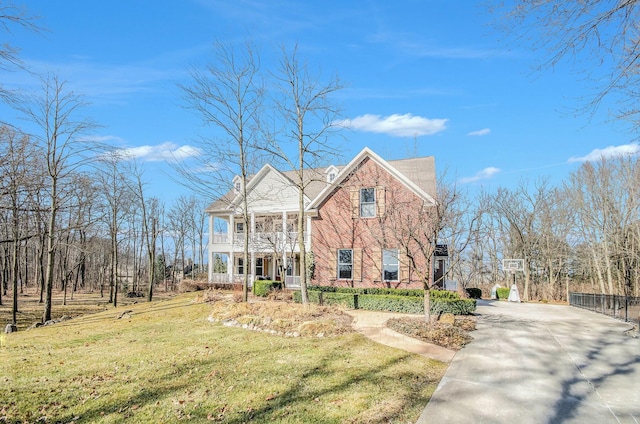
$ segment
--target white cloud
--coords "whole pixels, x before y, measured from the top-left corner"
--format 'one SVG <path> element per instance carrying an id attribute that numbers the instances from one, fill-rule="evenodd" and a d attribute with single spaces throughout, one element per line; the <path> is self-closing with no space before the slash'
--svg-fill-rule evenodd
<path id="1" fill-rule="evenodd" d="M 389 116 L 383 117 L 379 115 L 366 114 L 352 119 L 347 119 L 334 123 L 336 125 L 360 131 L 367 132 L 381 133 L 396 137 L 411 137 L 427 135 L 433 135 L 446 129 L 447 119 L 430 119 L 410 114 L 394 114 Z"/>
<path id="2" fill-rule="evenodd" d="M 640 144 L 634 142 L 629 144 L 617 146 L 609 146 L 602 149 L 595 149 L 585 156 L 577 157 L 575 156 L 568 159 L 568 163 L 583 162 L 596 161 L 602 159 L 606 159 L 629 155 L 635 155 L 640 154 Z"/>
<path id="3" fill-rule="evenodd" d="M 491 130 L 488 128 L 478 130 L 469 132 L 469 133 L 466 134 L 469 136 L 484 136 L 490 134 Z"/>
<path id="4" fill-rule="evenodd" d="M 467 177 L 460 179 L 459 183 L 469 183 L 488 179 L 492 177 L 501 171 L 499 168 L 493 167 L 488 167 L 476 173 L 473 177 Z"/>
<path id="5" fill-rule="evenodd" d="M 149 162 L 170 161 L 182 160 L 191 157 L 196 157 L 200 155 L 201 151 L 199 148 L 187 145 L 179 146 L 172 142 L 166 142 L 156 146 L 146 145 L 118 150 L 125 157 L 129 159 L 138 159 Z"/>

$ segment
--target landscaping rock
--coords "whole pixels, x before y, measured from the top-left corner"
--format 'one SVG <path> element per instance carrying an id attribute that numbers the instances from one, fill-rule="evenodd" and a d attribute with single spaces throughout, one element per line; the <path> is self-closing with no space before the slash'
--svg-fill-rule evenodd
<path id="1" fill-rule="evenodd" d="M 130 319 L 133 312 L 133 310 L 125 310 L 116 317 L 116 319 Z"/>
<path id="2" fill-rule="evenodd" d="M 36 322 L 30 326 L 27 330 L 29 330 L 37 328 L 42 326 L 44 325 L 40 322 Z"/>
<path id="3" fill-rule="evenodd" d="M 17 332 L 17 328 L 16 324 L 10 323 L 6 325 L 5 329 L 5 333 L 7 334 L 15 332 Z"/>

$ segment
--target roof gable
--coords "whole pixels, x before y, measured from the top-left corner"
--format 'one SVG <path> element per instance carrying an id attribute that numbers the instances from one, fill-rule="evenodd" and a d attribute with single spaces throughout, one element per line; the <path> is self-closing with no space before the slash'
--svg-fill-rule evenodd
<path id="1" fill-rule="evenodd" d="M 435 169 L 433 165 L 433 158 L 417 158 L 423 160 L 428 159 L 432 165 L 431 169 L 423 169 L 421 173 L 416 160 L 405 160 L 393 161 L 397 166 L 393 166 L 390 162 L 386 161 L 366 146 L 362 151 L 351 160 L 340 172 L 332 183 L 327 185 L 314 199 L 309 205 L 307 209 L 313 209 L 318 207 L 350 174 L 356 170 L 358 166 L 367 158 L 369 158 L 409 189 L 425 201 L 429 203 L 436 204 L 434 197 L 423 188 L 427 186 L 429 181 L 433 179 L 433 191 L 435 195 Z M 425 184 L 420 185 L 414 180 L 418 179 Z M 410 179 L 405 173 L 412 175 L 414 177 Z M 418 177 L 422 174 L 427 174 L 424 178 Z M 432 178 L 428 175 L 430 173 L 434 174 Z M 404 169 L 404 173 L 399 170 Z"/>

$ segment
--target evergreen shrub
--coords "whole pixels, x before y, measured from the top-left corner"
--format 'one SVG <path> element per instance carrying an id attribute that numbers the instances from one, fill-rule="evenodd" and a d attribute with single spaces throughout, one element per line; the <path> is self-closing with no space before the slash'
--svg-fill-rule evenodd
<path id="1" fill-rule="evenodd" d="M 482 297 L 482 290 L 479 288 L 467 288 L 466 291 L 471 299 L 481 299 Z"/>

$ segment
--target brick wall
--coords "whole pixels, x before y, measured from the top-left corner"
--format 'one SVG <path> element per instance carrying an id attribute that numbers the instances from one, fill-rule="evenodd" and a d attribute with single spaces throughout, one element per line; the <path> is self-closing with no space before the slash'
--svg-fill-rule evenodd
<path id="1" fill-rule="evenodd" d="M 318 207 L 318 216 L 312 219 L 312 248 L 315 258 L 315 272 L 312 284 L 359 287 L 380 287 L 423 288 L 425 280 L 432 281 L 430 230 L 434 207 L 425 207 L 424 200 L 369 158 L 365 158 L 358 168 Z M 399 281 L 383 281 L 382 258 L 384 249 L 399 249 Z M 376 217 L 360 218 L 359 197 L 361 188 L 374 188 L 376 195 Z M 337 249 L 353 249 L 353 270 L 351 279 L 339 279 L 337 273 Z"/>

